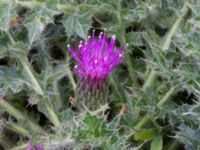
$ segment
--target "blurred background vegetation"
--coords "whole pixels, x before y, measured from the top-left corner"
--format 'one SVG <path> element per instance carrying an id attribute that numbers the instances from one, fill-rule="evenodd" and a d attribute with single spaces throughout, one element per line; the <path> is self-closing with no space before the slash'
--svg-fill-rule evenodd
<path id="1" fill-rule="evenodd" d="M 183 150 L 200 150 L 200 103 L 199 99 L 200 91 L 200 1 L 196 0 L 28 0 L 0 0 L 0 120 L 0 150 L 15 150 L 24 149 L 31 143 L 35 145 L 41 144 L 45 149 L 82 150 L 127 150 L 131 149 L 152 150 Z M 97 37 L 106 27 L 108 36 L 116 35 L 117 47 L 129 43 L 125 56 L 125 64 L 119 66 L 109 77 L 109 98 L 108 105 L 101 106 L 95 111 L 79 112 L 74 105 L 74 93 L 79 77 L 73 73 L 74 62 L 67 48 L 67 44 L 76 45 L 87 37 L 95 28 Z"/>

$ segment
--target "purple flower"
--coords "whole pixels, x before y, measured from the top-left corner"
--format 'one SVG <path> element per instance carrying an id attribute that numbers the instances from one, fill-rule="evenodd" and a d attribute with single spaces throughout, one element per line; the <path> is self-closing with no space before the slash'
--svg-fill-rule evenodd
<path id="1" fill-rule="evenodd" d="M 92 37 L 88 36 L 88 38 L 84 44 L 82 40 L 77 48 L 72 48 L 68 45 L 69 50 L 78 64 L 75 68 L 76 73 L 80 75 L 81 77 L 94 78 L 105 78 L 118 64 L 122 63 L 122 59 L 121 58 L 123 55 L 126 46 L 124 46 L 116 50 L 116 47 L 115 42 L 116 44 L 115 36 L 112 36 L 111 40 L 109 41 L 106 40 L 106 32 L 100 34 L 99 38 L 96 38 L 94 32 L 93 33 Z"/>
<path id="2" fill-rule="evenodd" d="M 107 77 L 112 70 L 119 64 L 123 63 L 122 57 L 124 53 L 126 46 L 122 46 L 121 48 L 117 49 L 116 48 L 116 43 L 115 36 L 112 36 L 110 40 L 108 41 L 107 42 L 106 30 L 104 33 L 100 33 L 100 34 L 99 38 L 96 38 L 95 35 L 94 30 L 92 36 L 88 36 L 87 40 L 84 42 L 81 41 L 78 47 L 74 48 L 71 48 L 68 44 L 68 48 L 72 55 L 75 60 L 77 61 L 78 65 L 75 66 L 75 71 L 81 78 L 80 82 L 78 83 L 75 95 L 76 95 L 76 99 L 86 106 L 92 109 L 96 109 L 99 102 L 100 104 L 104 103 L 105 99 L 105 97 L 108 91 L 107 82 Z"/>
<path id="3" fill-rule="evenodd" d="M 44 150 L 41 145 L 39 145 L 36 147 L 31 145 L 24 150 Z"/>

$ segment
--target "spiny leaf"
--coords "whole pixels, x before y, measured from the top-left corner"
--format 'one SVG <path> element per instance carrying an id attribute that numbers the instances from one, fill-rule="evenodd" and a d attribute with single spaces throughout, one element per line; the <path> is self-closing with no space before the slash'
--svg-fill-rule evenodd
<path id="1" fill-rule="evenodd" d="M 9 24 L 11 20 L 12 16 L 13 18 L 15 14 L 14 12 L 14 8 L 15 4 L 13 0 L 9 0 L 5 1 L 0 1 L 0 30 L 7 31 L 9 26 Z"/>

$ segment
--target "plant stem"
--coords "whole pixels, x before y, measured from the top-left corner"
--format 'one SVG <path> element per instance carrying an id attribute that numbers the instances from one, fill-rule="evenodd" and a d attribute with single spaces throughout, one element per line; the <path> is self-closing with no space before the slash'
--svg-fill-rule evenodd
<path id="1" fill-rule="evenodd" d="M 169 90 L 157 104 L 157 106 L 162 107 L 167 101 L 167 99 L 168 101 L 171 95 L 172 95 L 174 90 L 175 90 L 175 87 L 171 87 Z M 134 129 L 139 129 L 143 127 L 149 120 L 150 119 L 152 114 L 146 114 L 134 127 Z M 134 130 L 128 137 L 131 137 L 135 132 Z"/>
<path id="2" fill-rule="evenodd" d="M 174 35 L 175 35 L 176 31 L 180 24 L 182 20 L 186 14 L 188 10 L 187 7 L 187 3 L 185 2 L 183 7 L 181 11 L 182 11 L 182 12 L 181 16 L 177 19 L 173 25 L 170 30 L 166 35 L 163 40 L 164 41 L 161 49 L 164 51 L 168 49 L 171 43 L 171 40 Z"/>
<path id="3" fill-rule="evenodd" d="M 29 143 L 24 143 L 26 144 L 21 144 L 21 145 L 13 148 L 10 150 L 20 150 L 24 149 L 29 146 Z"/>
<path id="4" fill-rule="evenodd" d="M 46 107 L 48 112 L 49 112 L 50 117 L 49 118 L 53 124 L 57 127 L 61 126 L 60 125 L 60 122 L 57 115 L 46 101 L 45 103 L 45 107 Z"/>
<path id="5" fill-rule="evenodd" d="M 58 80 L 54 80 L 56 81 L 53 83 L 53 87 L 55 94 L 56 92 L 55 99 L 57 108 L 60 109 L 61 108 L 63 104 L 60 93 L 58 87 Z"/>
<path id="6" fill-rule="evenodd" d="M 35 91 L 40 95 L 43 95 L 44 93 L 36 78 L 34 76 L 29 66 L 27 61 L 22 60 L 21 62 L 24 68 L 29 76 L 32 83 L 33 83 Z M 49 114 L 51 117 L 49 118 L 56 127 L 60 125 L 60 123 L 56 114 L 47 102 L 48 101 L 43 101 L 49 113 Z M 38 126 L 29 120 L 30 121 L 28 121 L 31 127 L 36 130 L 39 130 Z"/>
<path id="7" fill-rule="evenodd" d="M 106 105 L 102 105 L 101 107 L 94 111 L 87 111 L 91 114 L 89 115 L 95 116 L 101 112 L 104 112 L 109 109 L 109 108 L 108 104 L 104 104 Z"/>
<path id="8" fill-rule="evenodd" d="M 11 43 L 14 44 L 16 43 L 14 39 L 9 31 L 8 29 L 7 34 Z"/>
<path id="9" fill-rule="evenodd" d="M 43 132 L 43 129 L 37 124 L 31 120 L 27 118 L 28 119 L 26 119 L 31 129 L 35 131 L 36 133 L 40 133 Z"/>
<path id="10" fill-rule="evenodd" d="M 12 130 L 12 131 L 16 132 L 25 136 L 29 136 L 30 134 L 30 132 L 26 129 L 16 124 L 12 123 L 13 124 L 9 124 L 5 126 L 8 130 Z"/>
<path id="11" fill-rule="evenodd" d="M 154 81 L 154 80 L 156 76 L 154 71 L 152 70 L 149 75 L 146 81 L 143 86 L 143 90 L 145 91 L 147 87 L 150 87 Z"/>
<path id="12" fill-rule="evenodd" d="M 125 26 L 123 22 L 124 22 L 123 19 L 121 11 L 122 11 L 121 8 L 121 0 L 117 0 L 117 9 L 118 13 L 117 11 L 118 15 L 117 13 L 118 16 L 118 20 L 120 28 L 121 40 L 121 44 L 124 45 L 128 43 L 126 43 L 125 32 Z M 132 64 L 132 60 L 130 59 L 132 59 L 130 55 L 128 53 L 126 56 L 126 61 L 128 68 L 129 74 L 133 83 L 136 83 L 136 80 L 134 68 Z"/>
<path id="13" fill-rule="evenodd" d="M 115 91 L 117 95 L 121 102 L 122 101 L 123 101 L 124 98 L 120 91 L 118 84 L 117 86 L 117 81 L 115 79 L 113 75 L 109 76 L 110 81 L 113 86 Z"/>
<path id="14" fill-rule="evenodd" d="M 44 93 L 42 89 L 37 80 L 33 74 L 33 72 L 32 72 L 27 60 L 21 60 L 21 63 L 25 70 L 29 76 L 31 81 L 34 86 L 35 91 L 40 95 L 43 95 Z"/>
<path id="15" fill-rule="evenodd" d="M 145 125 L 148 120 L 149 122 L 150 117 L 149 113 L 148 115 L 145 115 L 134 127 L 135 129 L 139 129 Z"/>
<path id="16" fill-rule="evenodd" d="M 74 92 L 76 89 L 76 85 L 72 72 L 70 68 L 70 66 L 66 68 L 68 69 L 66 70 L 69 77 L 69 79 L 72 85 Z"/>
<path id="17" fill-rule="evenodd" d="M 11 104 L 4 100 L 0 103 L 0 107 L 1 106 L 12 116 L 19 120 L 25 120 L 25 116 L 21 113 L 23 112 L 21 112 L 17 109 L 11 105 Z"/>
<path id="18" fill-rule="evenodd" d="M 157 104 L 157 106 L 161 107 L 162 106 L 166 103 L 169 98 L 173 93 L 175 89 L 175 87 L 171 87 L 170 89 L 165 95 Z"/>
<path id="19" fill-rule="evenodd" d="M 29 76 L 31 81 L 34 86 L 35 91 L 40 95 L 44 95 L 44 93 L 36 78 L 34 76 L 32 72 L 30 66 L 29 68 L 28 61 L 26 60 L 21 60 L 21 62 L 24 68 Z M 56 127 L 60 125 L 60 123 L 56 114 L 47 102 L 48 101 L 43 101 L 49 113 L 49 114 L 51 117 L 49 118 Z M 29 122 L 28 120 L 30 126 L 35 130 L 37 131 L 37 130 L 41 131 L 37 125 L 29 120 Z"/>
<path id="20" fill-rule="evenodd" d="M 32 130 L 33 129 L 35 132 L 39 133 L 37 132 L 41 132 L 43 131 L 41 127 L 40 127 L 36 124 L 30 119 L 24 116 L 24 114 L 20 111 L 11 105 L 11 104 L 4 100 L 4 101 L 1 102 L 0 105 L 1 106 L 12 116 L 19 120 L 23 120 L 26 121 L 26 119 L 28 123 Z"/>

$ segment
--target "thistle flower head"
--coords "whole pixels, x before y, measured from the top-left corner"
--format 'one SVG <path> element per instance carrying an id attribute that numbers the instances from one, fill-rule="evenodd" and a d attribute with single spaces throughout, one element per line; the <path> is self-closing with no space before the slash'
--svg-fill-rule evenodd
<path id="1" fill-rule="evenodd" d="M 69 50 L 73 56 L 74 58 L 78 63 L 79 64 L 75 66 L 75 70 L 77 74 L 78 74 L 82 77 L 91 78 L 105 78 L 118 64 L 122 63 L 122 57 L 126 46 L 121 47 L 117 51 L 115 43 L 116 44 L 115 36 L 112 36 L 111 40 L 107 42 L 106 30 L 104 33 L 100 33 L 100 36 L 97 38 L 95 37 L 94 30 L 92 36 L 88 36 L 87 40 L 83 43 L 82 40 L 77 48 L 72 48 L 68 45 Z"/>
<path id="2" fill-rule="evenodd" d="M 81 106 L 85 106 L 89 108 L 90 109 L 97 109 L 98 106 L 105 103 L 106 99 L 106 95 L 108 94 L 108 87 L 106 78 L 111 71 L 119 64 L 123 62 L 122 59 L 123 54 L 126 47 L 127 46 L 124 46 L 118 49 L 116 49 L 116 43 L 115 36 L 112 36 L 110 40 L 108 42 L 107 40 L 106 31 L 102 32 L 98 38 L 95 37 L 95 35 L 94 30 L 92 36 L 88 36 L 87 40 L 84 42 L 81 41 L 78 47 L 74 48 L 72 48 L 68 45 L 69 50 L 78 64 L 75 68 L 75 72 L 81 76 L 81 79 L 78 84 L 77 87 L 75 94 L 79 102 L 79 104 L 82 103 L 79 108 L 81 109 Z"/>

